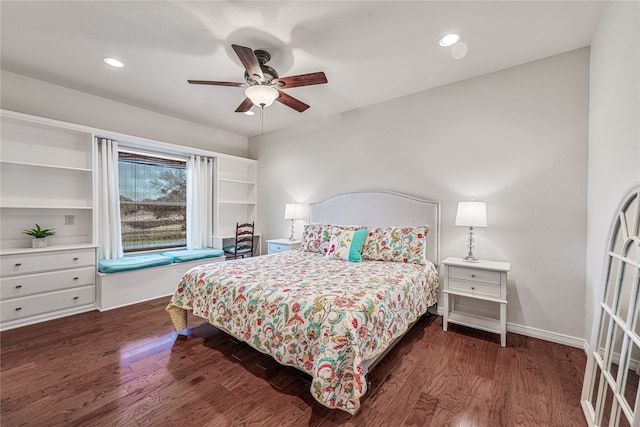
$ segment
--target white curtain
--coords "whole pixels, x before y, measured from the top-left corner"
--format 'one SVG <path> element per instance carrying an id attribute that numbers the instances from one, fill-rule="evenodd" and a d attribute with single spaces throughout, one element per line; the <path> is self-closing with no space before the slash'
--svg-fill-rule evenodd
<path id="1" fill-rule="evenodd" d="M 98 193 L 97 201 L 98 233 L 98 258 L 113 259 L 123 257 L 123 250 L 121 236 L 118 167 L 118 145 L 117 141 L 96 137 L 97 147 L 97 171 Z"/>
<path id="2" fill-rule="evenodd" d="M 213 234 L 212 226 L 213 212 L 213 173 L 214 163 L 213 158 L 191 155 L 187 163 L 187 249 L 194 249 L 204 248 L 210 245 L 210 240 Z"/>

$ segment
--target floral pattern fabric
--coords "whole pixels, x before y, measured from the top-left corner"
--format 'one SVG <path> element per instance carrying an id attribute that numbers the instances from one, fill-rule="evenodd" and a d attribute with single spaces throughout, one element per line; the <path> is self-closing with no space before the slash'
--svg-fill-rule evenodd
<path id="1" fill-rule="evenodd" d="M 426 237 L 429 230 L 428 226 L 421 226 L 417 227 L 382 227 L 370 229 L 363 246 L 362 253 L 363 259 L 409 263 L 425 264 L 427 261 L 425 253 L 426 243 Z"/>
<path id="2" fill-rule="evenodd" d="M 314 398 L 327 407 L 341 409 L 353 414 L 360 406 L 359 398 L 366 392 L 367 385 L 363 363 L 383 352 L 394 339 L 404 333 L 412 322 L 426 312 L 427 308 L 437 302 L 438 277 L 436 268 L 429 262 L 425 265 L 368 261 L 353 263 L 328 259 L 318 254 L 301 251 L 289 251 L 283 253 L 199 266 L 188 271 L 182 279 L 167 308 L 178 331 L 185 327 L 187 310 L 244 341 L 260 351 L 269 354 L 282 364 L 298 367 L 313 376 L 310 390 Z"/>
<path id="3" fill-rule="evenodd" d="M 304 226 L 302 236 L 300 250 L 305 251 L 317 253 L 323 253 L 322 246 L 325 240 L 325 228 L 330 230 L 329 225 L 319 224 L 308 224 Z"/>
<path id="4" fill-rule="evenodd" d="M 325 255 L 329 248 L 329 240 L 334 226 L 329 224 L 306 224 L 304 228 L 302 235 L 300 250 L 305 251 L 319 253 Z M 338 226 L 341 228 L 347 230 L 357 230 L 363 228 L 359 226 Z"/>
<path id="5" fill-rule="evenodd" d="M 339 259 L 354 262 L 361 262 L 361 251 L 367 231 L 366 229 L 360 230 L 348 230 L 338 227 L 334 227 L 332 231 L 329 243 L 329 248 L 325 256 L 331 259 Z"/>

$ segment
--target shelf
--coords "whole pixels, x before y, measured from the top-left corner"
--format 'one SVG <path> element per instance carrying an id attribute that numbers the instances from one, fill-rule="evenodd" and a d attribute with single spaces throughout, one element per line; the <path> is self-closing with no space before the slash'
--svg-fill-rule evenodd
<path id="1" fill-rule="evenodd" d="M 256 162 L 248 159 L 234 159 L 226 157 L 220 157 L 218 161 L 218 172 L 217 176 L 219 181 L 251 184 L 255 184 L 256 178 Z"/>
<path id="2" fill-rule="evenodd" d="M 255 205 L 256 203 L 257 202 L 241 201 L 221 200 L 219 200 L 220 205 L 221 204 L 238 205 Z"/>
<path id="3" fill-rule="evenodd" d="M 501 334 L 500 320 L 494 319 L 469 313 L 464 313 L 456 311 L 451 311 L 448 315 L 448 322 L 486 331 Z"/>
<path id="4" fill-rule="evenodd" d="M 237 179 L 219 178 L 219 181 L 222 182 L 236 183 L 240 184 L 255 185 L 256 183 L 255 181 L 243 180 Z"/>
<path id="5" fill-rule="evenodd" d="M 23 162 L 2 160 L 0 162 L 2 164 L 23 166 L 30 167 L 41 168 L 56 169 L 73 171 L 86 172 L 90 173 L 94 171 L 92 169 L 73 167 L 69 166 L 51 165 L 41 164 L 37 163 Z"/>
<path id="6" fill-rule="evenodd" d="M 452 295 L 471 298 L 481 300 L 493 302 L 502 304 L 506 304 L 507 302 L 506 300 L 498 298 L 476 294 L 471 294 L 467 292 L 462 291 L 448 290 L 443 290 L 443 292 Z"/>
<path id="7" fill-rule="evenodd" d="M 90 206 L 64 205 L 59 206 L 43 205 L 19 205 L 10 204 L 6 205 L 0 205 L 0 209 L 43 209 L 66 210 L 91 210 L 94 208 Z"/>
<path id="8" fill-rule="evenodd" d="M 91 132 L 72 129 L 52 123 L 45 124 L 38 118 L 25 116 L 24 118 L 10 117 L 3 110 L 1 131 L 2 145 L 2 151 L 0 160 L 6 165 L 12 164 L 23 167 L 32 167 L 54 169 L 85 171 L 89 172 L 92 168 L 93 137 Z"/>

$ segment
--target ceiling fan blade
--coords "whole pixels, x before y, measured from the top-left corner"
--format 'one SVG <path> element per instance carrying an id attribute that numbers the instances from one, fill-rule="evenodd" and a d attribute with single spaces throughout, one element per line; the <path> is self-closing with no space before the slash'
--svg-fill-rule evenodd
<path id="1" fill-rule="evenodd" d="M 256 80 L 264 78 L 260 65 L 252 49 L 250 48 L 232 44 L 232 47 L 242 63 L 245 68 L 247 73 L 251 78 Z"/>
<path id="2" fill-rule="evenodd" d="M 253 105 L 252 101 L 248 98 L 245 98 L 241 104 L 239 105 L 235 111 L 235 112 L 239 112 L 243 113 L 250 110 Z"/>
<path id="3" fill-rule="evenodd" d="M 282 91 L 278 90 L 280 96 L 275 100 L 299 112 L 302 112 L 309 108 L 310 106 L 295 98 L 289 95 Z"/>
<path id="4" fill-rule="evenodd" d="M 226 82 L 218 81 L 214 81 L 194 80 L 186 80 L 191 84 L 216 85 L 221 86 L 242 87 L 247 85 L 246 83 Z"/>
<path id="5" fill-rule="evenodd" d="M 314 72 L 316 73 L 311 73 L 300 75 L 284 77 L 277 79 L 277 84 L 284 83 L 282 87 L 287 88 L 291 88 L 295 87 L 312 85 L 323 84 L 327 83 L 326 75 L 322 72 Z"/>

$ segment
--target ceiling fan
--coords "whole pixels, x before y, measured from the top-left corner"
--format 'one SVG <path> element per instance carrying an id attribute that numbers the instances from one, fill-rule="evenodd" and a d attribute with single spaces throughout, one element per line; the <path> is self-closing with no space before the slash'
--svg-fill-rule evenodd
<path id="1" fill-rule="evenodd" d="M 274 69 L 266 64 L 271 58 L 270 54 L 263 50 L 254 50 L 250 48 L 232 44 L 233 49 L 245 68 L 244 83 L 198 80 L 187 80 L 191 84 L 197 84 L 240 87 L 245 87 L 246 97 L 234 112 L 246 112 L 254 105 L 264 108 L 270 106 L 275 100 L 299 112 L 304 111 L 310 107 L 303 102 L 285 93 L 282 89 L 328 83 L 324 72 L 318 72 L 287 77 L 280 77 Z"/>

